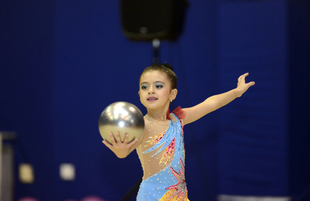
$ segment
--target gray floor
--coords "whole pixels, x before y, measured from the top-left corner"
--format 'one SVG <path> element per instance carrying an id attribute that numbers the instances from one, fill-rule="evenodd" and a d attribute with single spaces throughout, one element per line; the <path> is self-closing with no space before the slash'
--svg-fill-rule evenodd
<path id="1" fill-rule="evenodd" d="M 264 197 L 248 196 L 244 196 L 226 195 L 219 195 L 218 197 L 218 201 L 290 201 L 290 198 L 288 197 L 267 197 L 269 196 Z"/>

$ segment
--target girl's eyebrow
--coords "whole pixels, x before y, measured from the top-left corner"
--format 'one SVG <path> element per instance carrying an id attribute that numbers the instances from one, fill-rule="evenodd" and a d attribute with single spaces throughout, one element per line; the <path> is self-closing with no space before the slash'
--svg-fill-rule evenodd
<path id="1" fill-rule="evenodd" d="M 160 83 L 164 84 L 164 82 L 160 81 L 156 81 L 153 83 Z M 149 82 L 143 82 L 139 85 L 145 84 L 149 84 Z"/>

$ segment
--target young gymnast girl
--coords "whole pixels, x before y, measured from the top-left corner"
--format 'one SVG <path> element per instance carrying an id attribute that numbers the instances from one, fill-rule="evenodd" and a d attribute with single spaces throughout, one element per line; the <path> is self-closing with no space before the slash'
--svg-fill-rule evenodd
<path id="1" fill-rule="evenodd" d="M 185 154 L 183 136 L 183 127 L 187 124 L 191 123 L 199 119 L 205 115 L 229 103 L 247 91 L 249 87 L 254 86 L 254 82 L 245 83 L 245 78 L 249 73 L 242 74 L 238 79 L 237 87 L 227 92 L 209 97 L 201 103 L 193 107 L 181 109 L 180 106 L 169 114 L 169 105 L 177 97 L 177 77 L 173 70 L 172 66 L 168 64 L 154 64 L 145 68 L 140 77 L 139 84 L 139 94 L 141 103 L 146 107 L 147 113 L 144 117 L 145 125 L 144 132 L 141 138 L 128 143 L 128 134 L 125 135 L 125 139 L 122 143 L 120 135 L 117 131 L 115 138 L 112 132 L 110 134 L 112 145 L 105 141 L 102 142 L 120 158 L 124 158 L 136 148 L 144 173 L 137 197 L 137 201 L 165 201 L 169 200 L 174 201 L 189 201 L 188 196 L 184 173 L 185 171 Z"/>

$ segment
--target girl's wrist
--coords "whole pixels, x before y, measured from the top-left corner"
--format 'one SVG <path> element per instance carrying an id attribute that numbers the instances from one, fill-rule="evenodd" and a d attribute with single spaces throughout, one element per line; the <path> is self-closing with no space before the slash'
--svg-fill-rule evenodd
<path id="1" fill-rule="evenodd" d="M 232 90 L 235 96 L 235 98 L 239 98 L 240 97 L 239 92 L 241 92 L 236 89 L 238 88 L 236 88 Z"/>
<path id="2" fill-rule="evenodd" d="M 237 98 L 237 96 L 235 90 L 236 89 L 231 90 L 233 91 L 235 98 Z"/>

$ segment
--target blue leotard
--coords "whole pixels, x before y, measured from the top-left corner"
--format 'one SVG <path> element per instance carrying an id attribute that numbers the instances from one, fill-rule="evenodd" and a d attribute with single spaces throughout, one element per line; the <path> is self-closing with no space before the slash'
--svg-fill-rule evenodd
<path id="1" fill-rule="evenodd" d="M 142 143 L 137 149 L 144 173 L 144 178 L 140 186 L 136 201 L 163 201 L 165 200 L 188 201 L 187 194 L 187 189 L 185 179 L 185 155 L 183 135 L 183 128 L 182 123 L 175 114 L 171 113 L 170 115 L 172 119 L 167 129 L 157 133 L 155 127 L 152 131 L 151 128 L 148 136 L 146 136 Z"/>

